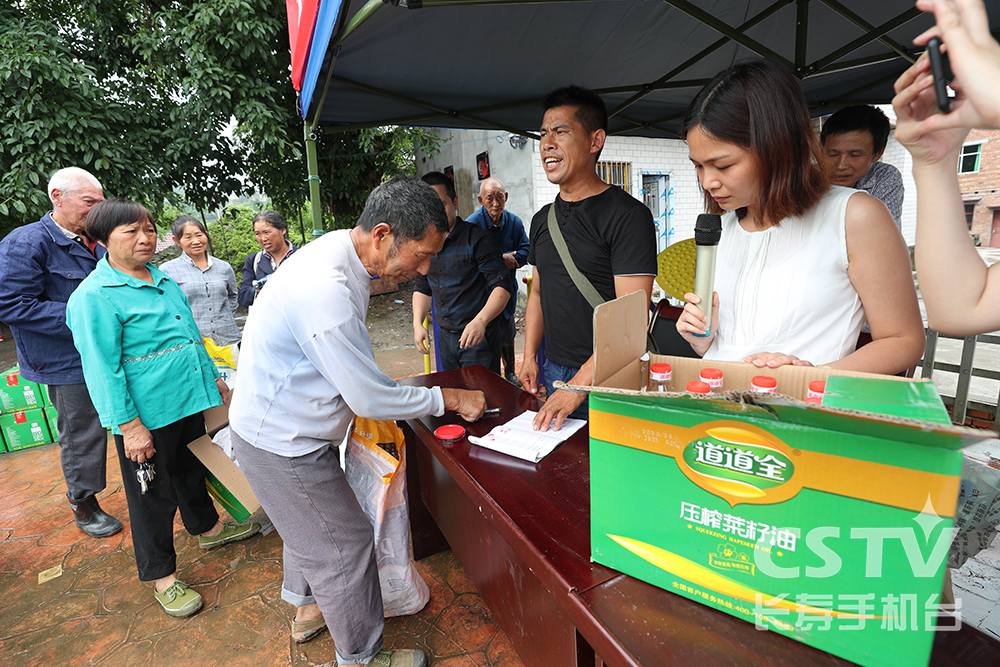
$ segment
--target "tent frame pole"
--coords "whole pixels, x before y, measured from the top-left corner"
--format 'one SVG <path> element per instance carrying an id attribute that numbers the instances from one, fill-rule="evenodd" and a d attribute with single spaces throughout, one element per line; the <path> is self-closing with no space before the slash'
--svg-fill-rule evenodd
<path id="1" fill-rule="evenodd" d="M 317 136 L 315 124 L 311 126 L 308 122 L 303 122 L 306 151 L 309 189 L 310 213 L 312 224 L 312 236 L 317 237 L 324 233 L 320 187 L 320 181 L 318 173 L 318 163 L 316 143 Z"/>

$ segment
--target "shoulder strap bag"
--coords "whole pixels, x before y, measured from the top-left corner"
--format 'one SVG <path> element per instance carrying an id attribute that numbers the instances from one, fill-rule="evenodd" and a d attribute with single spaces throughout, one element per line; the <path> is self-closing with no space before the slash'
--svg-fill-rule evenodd
<path id="1" fill-rule="evenodd" d="M 554 200 L 549 209 L 547 220 L 550 236 L 565 267 L 574 284 L 590 305 L 594 309 L 605 301 L 587 277 L 578 269 L 572 258 L 558 223 L 555 211 L 556 203 Z M 647 331 L 647 351 L 655 354 L 659 353 L 656 343 L 652 336 Z"/>

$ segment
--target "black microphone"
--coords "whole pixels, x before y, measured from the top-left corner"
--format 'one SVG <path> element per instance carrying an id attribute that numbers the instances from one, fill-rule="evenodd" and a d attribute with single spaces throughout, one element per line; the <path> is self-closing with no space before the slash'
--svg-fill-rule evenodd
<path id="1" fill-rule="evenodd" d="M 712 305 L 713 300 L 717 247 L 721 237 L 721 216 L 717 214 L 699 214 L 695 225 L 694 236 L 697 248 L 696 255 L 696 265 L 694 293 L 700 297 L 699 307 L 704 312 L 708 319 L 708 329 L 705 334 L 693 334 L 707 337 L 711 332 Z"/>

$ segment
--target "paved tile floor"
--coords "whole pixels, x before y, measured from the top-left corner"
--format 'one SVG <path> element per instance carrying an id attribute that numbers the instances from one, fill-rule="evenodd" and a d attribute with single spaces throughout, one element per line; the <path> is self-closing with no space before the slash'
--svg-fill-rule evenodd
<path id="1" fill-rule="evenodd" d="M 102 541 L 87 537 L 76 528 L 66 501 L 57 444 L 0 455 L 0 663 L 8 667 L 44 665 L 187 666 L 309 666 L 335 664 L 334 644 L 326 632 L 308 644 L 296 645 L 288 637 L 292 608 L 280 599 L 281 567 L 281 540 L 275 531 L 204 553 L 178 521 L 174 524 L 179 576 L 203 595 L 205 606 L 195 617 L 177 620 L 165 616 L 153 598 L 150 587 L 137 579 L 121 476 L 113 447 L 109 447 L 107 490 L 99 496 L 103 507 L 126 522 L 125 531 Z M 421 647 L 435 665 L 451 667 L 519 667 L 523 665 L 451 551 L 418 561 L 417 568 L 432 592 L 429 604 L 417 615 L 386 620 L 385 639 L 388 647 Z M 378 353 L 378 361 L 394 378 L 423 371 L 422 359 L 412 348 Z M 41 583 L 39 575 L 55 568 L 59 575 Z"/>

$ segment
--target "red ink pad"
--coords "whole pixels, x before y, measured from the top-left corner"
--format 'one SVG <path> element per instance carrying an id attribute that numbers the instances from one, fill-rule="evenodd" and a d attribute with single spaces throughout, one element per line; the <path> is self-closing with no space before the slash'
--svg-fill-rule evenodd
<path id="1" fill-rule="evenodd" d="M 444 444 L 453 444 L 465 437 L 467 431 L 463 426 L 455 424 L 449 424 L 438 427 L 434 432 L 434 436 Z"/>

